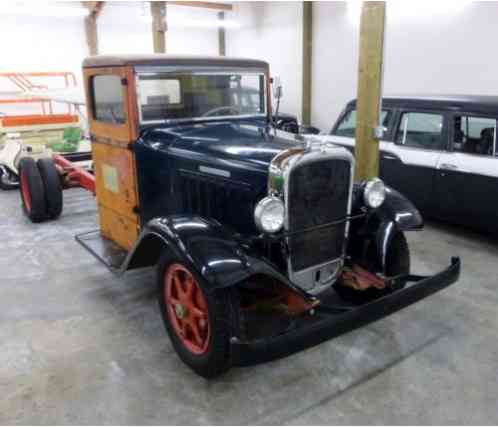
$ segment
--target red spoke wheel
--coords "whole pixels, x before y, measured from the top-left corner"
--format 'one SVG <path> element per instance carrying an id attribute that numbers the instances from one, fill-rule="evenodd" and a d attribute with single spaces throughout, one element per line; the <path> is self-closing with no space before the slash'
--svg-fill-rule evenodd
<path id="1" fill-rule="evenodd" d="M 33 222 L 41 222 L 47 218 L 47 211 L 44 186 L 40 172 L 34 159 L 29 157 L 25 157 L 20 160 L 19 166 L 20 174 L 20 190 L 23 209 L 27 217 Z"/>
<path id="2" fill-rule="evenodd" d="M 158 301 L 164 323 L 174 348 L 181 360 L 199 375 L 208 378 L 212 378 L 221 374 L 230 368 L 230 338 L 238 332 L 238 295 L 234 289 L 218 289 L 214 291 L 209 291 L 209 286 L 204 280 L 202 276 L 196 274 L 182 262 L 172 257 L 168 251 L 161 256 L 158 266 Z"/>
<path id="3" fill-rule="evenodd" d="M 31 198 L 28 186 L 28 182 L 26 174 L 26 172 L 22 170 L 20 180 L 20 184 L 21 194 L 24 205 L 25 208 L 27 212 L 31 212 Z"/>
<path id="4" fill-rule="evenodd" d="M 169 318 L 175 332 L 180 340 L 187 349 L 194 354 L 200 355 L 205 353 L 208 347 L 210 336 L 210 327 L 206 300 L 199 285 L 192 275 L 185 267 L 178 263 L 174 263 L 169 266 L 165 275 L 164 296 Z"/>

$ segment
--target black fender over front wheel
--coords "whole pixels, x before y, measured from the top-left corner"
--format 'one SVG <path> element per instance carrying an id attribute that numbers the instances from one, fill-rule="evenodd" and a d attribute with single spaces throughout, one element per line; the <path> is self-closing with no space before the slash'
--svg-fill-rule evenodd
<path id="1" fill-rule="evenodd" d="M 215 289 L 207 293 L 202 277 L 198 276 L 190 267 L 167 251 L 160 258 L 157 275 L 158 303 L 166 329 L 176 352 L 183 362 L 199 375 L 209 379 L 220 375 L 229 369 L 231 365 L 230 348 L 230 339 L 233 335 L 237 320 L 233 317 L 237 316 L 235 290 L 230 288 Z"/>

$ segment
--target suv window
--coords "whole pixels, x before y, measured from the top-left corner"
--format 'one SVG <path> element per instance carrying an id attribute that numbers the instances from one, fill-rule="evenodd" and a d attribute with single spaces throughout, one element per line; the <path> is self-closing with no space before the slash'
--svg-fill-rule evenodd
<path id="1" fill-rule="evenodd" d="M 356 129 L 357 114 L 356 110 L 348 110 L 339 123 L 335 129 L 333 133 L 334 135 L 348 137 L 354 137 Z M 387 129 L 392 115 L 392 110 L 382 110 L 381 113 L 380 120 L 382 124 Z"/>
<path id="2" fill-rule="evenodd" d="M 495 154 L 496 150 L 495 148 L 496 122 L 496 118 L 490 118 L 471 116 L 456 116 L 454 120 L 453 150 L 457 152 L 491 156 Z"/>
<path id="3" fill-rule="evenodd" d="M 443 128 L 443 114 L 411 112 L 407 112 L 402 114 L 396 137 L 396 143 L 404 146 L 432 150 L 442 149 L 444 145 L 442 134 Z"/>
<path id="4" fill-rule="evenodd" d="M 109 123 L 118 124 L 125 124 L 125 119 L 124 104 L 123 89 L 120 76 L 114 75 L 97 75 L 92 78 L 93 115 L 96 120 Z"/>

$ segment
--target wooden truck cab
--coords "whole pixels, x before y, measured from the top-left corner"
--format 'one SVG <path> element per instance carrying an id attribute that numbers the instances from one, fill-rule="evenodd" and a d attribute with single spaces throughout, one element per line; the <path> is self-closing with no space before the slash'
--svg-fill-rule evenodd
<path id="1" fill-rule="evenodd" d="M 138 201 L 135 159 L 131 146 L 137 138 L 138 130 L 136 91 L 133 67 L 129 65 L 106 66 L 101 64 L 112 62 L 101 59 L 93 62 L 91 58 L 85 62 L 83 70 L 87 103 L 89 127 L 91 138 L 100 226 L 102 235 L 126 250 L 130 250 L 139 233 Z"/>

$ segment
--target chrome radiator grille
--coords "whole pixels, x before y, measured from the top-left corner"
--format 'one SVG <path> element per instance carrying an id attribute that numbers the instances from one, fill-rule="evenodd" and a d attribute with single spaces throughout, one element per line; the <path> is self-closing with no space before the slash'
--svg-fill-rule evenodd
<path id="1" fill-rule="evenodd" d="M 293 169 L 289 176 L 287 200 L 288 216 L 288 231 L 292 232 L 326 224 L 346 217 L 348 212 L 351 178 L 351 162 L 342 158 L 328 158 L 326 159 L 300 164 Z M 296 234 L 291 236 L 288 241 L 291 267 L 292 271 L 299 271 L 331 261 L 342 256 L 345 242 L 346 222 L 339 225 Z"/>

